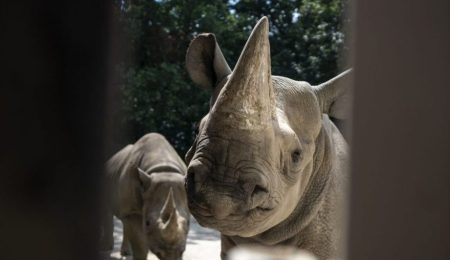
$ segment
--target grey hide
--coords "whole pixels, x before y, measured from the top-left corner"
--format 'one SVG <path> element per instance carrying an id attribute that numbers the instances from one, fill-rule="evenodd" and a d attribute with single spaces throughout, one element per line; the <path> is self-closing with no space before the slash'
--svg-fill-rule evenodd
<path id="1" fill-rule="evenodd" d="M 280 245 L 289 245 L 310 251 L 321 259 L 337 256 L 342 232 L 342 223 L 338 213 L 342 206 L 343 188 L 345 184 L 345 168 L 348 155 L 348 147 L 340 132 L 328 117 L 347 119 L 348 115 L 350 70 L 318 86 L 271 74 L 268 18 L 263 17 L 256 25 L 247 42 L 233 71 L 229 67 L 213 34 L 201 34 L 190 43 L 186 58 L 187 70 L 193 81 L 200 87 L 211 90 L 210 112 L 200 121 L 198 134 L 185 159 L 189 165 L 186 183 L 190 211 L 201 225 L 219 230 L 222 236 L 222 258 L 226 258 L 228 250 L 236 245 L 254 243 L 267 246 Z"/>
<path id="2" fill-rule="evenodd" d="M 121 250 L 122 255 L 128 255 L 132 253 L 134 259 L 146 259 L 149 248 L 160 259 L 180 259 L 185 249 L 187 235 L 189 228 L 189 213 L 184 185 L 184 179 L 186 171 L 186 166 L 173 148 L 161 134 L 151 133 L 144 136 L 133 145 L 128 145 L 112 157 L 106 164 L 108 185 L 109 201 L 113 214 L 123 222 L 124 228 L 124 237 Z M 105 236 L 112 236 L 112 227 L 104 229 L 109 233 Z"/>

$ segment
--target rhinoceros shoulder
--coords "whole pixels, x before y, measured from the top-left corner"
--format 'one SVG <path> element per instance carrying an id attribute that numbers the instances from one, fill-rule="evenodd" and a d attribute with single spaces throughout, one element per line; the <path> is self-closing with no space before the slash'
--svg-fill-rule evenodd
<path id="1" fill-rule="evenodd" d="M 140 157 L 139 166 L 142 170 L 146 171 L 151 174 L 152 171 L 158 172 L 159 171 L 174 171 L 184 175 L 186 174 L 186 166 L 184 162 L 173 147 L 167 140 L 165 137 L 160 134 L 156 133 L 150 133 L 145 135 L 140 139 L 136 142 L 135 147 L 136 145 L 135 157 Z"/>
<path id="2" fill-rule="evenodd" d="M 111 157 L 106 163 L 105 167 L 106 169 L 106 174 L 108 178 L 117 179 L 123 170 L 127 162 L 133 148 L 133 144 L 129 144 L 122 149 Z"/>

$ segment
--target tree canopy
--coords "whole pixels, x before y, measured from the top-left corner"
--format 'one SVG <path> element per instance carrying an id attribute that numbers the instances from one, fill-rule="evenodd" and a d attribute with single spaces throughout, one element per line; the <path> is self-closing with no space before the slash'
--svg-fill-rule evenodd
<path id="1" fill-rule="evenodd" d="M 313 84 L 324 81 L 337 74 L 339 57 L 348 50 L 344 43 L 344 26 L 347 21 L 343 19 L 345 4 L 344 0 L 291 0 L 287 1 L 237 0 L 212 1 L 208 0 L 116 0 L 115 5 L 115 17 L 120 27 L 120 33 L 124 41 L 121 46 L 127 55 L 116 64 L 117 72 L 121 80 L 122 106 L 121 116 L 115 118 L 118 131 L 129 129 L 127 137 L 117 142 L 121 145 L 132 142 L 148 132 L 158 132 L 164 135 L 183 157 L 193 140 L 196 123 L 208 112 L 209 93 L 196 87 L 188 77 L 185 67 L 185 54 L 190 41 L 198 34 L 204 32 L 214 33 L 230 66 L 233 67 L 254 25 L 264 15 L 268 16 L 270 23 L 270 38 L 272 61 L 272 73 L 298 80 L 304 80 Z"/>

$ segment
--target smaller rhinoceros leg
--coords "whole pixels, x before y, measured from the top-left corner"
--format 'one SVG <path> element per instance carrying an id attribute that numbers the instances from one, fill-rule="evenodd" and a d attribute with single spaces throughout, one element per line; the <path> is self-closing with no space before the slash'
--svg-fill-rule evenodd
<path id="1" fill-rule="evenodd" d="M 127 256 L 131 255 L 131 252 L 129 244 L 130 244 L 129 237 L 128 235 L 129 231 L 124 224 L 123 231 L 123 238 L 121 246 L 120 252 L 122 256 Z"/>
<path id="2" fill-rule="evenodd" d="M 221 253 L 220 255 L 222 260 L 227 260 L 228 258 L 228 251 L 237 245 L 229 238 L 227 236 L 221 235 Z"/>
<path id="3" fill-rule="evenodd" d="M 123 221 L 124 225 L 124 234 L 126 234 L 127 239 L 131 246 L 133 258 L 135 260 L 145 260 L 147 257 L 148 248 L 147 247 L 146 239 L 142 224 L 142 216 L 136 215 L 130 215 L 132 216 L 125 217 Z"/>

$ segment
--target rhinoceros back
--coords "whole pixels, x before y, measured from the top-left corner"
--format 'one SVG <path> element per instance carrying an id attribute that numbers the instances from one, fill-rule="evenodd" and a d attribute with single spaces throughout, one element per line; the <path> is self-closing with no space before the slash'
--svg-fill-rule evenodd
<path id="1" fill-rule="evenodd" d="M 154 172 L 159 172 L 163 171 L 170 172 L 176 172 L 185 175 L 186 171 L 186 167 L 182 159 L 178 155 L 176 151 L 162 135 L 155 133 L 151 133 L 144 136 L 136 142 L 135 147 L 134 157 L 139 158 L 138 163 L 138 167 L 150 174 Z"/>

